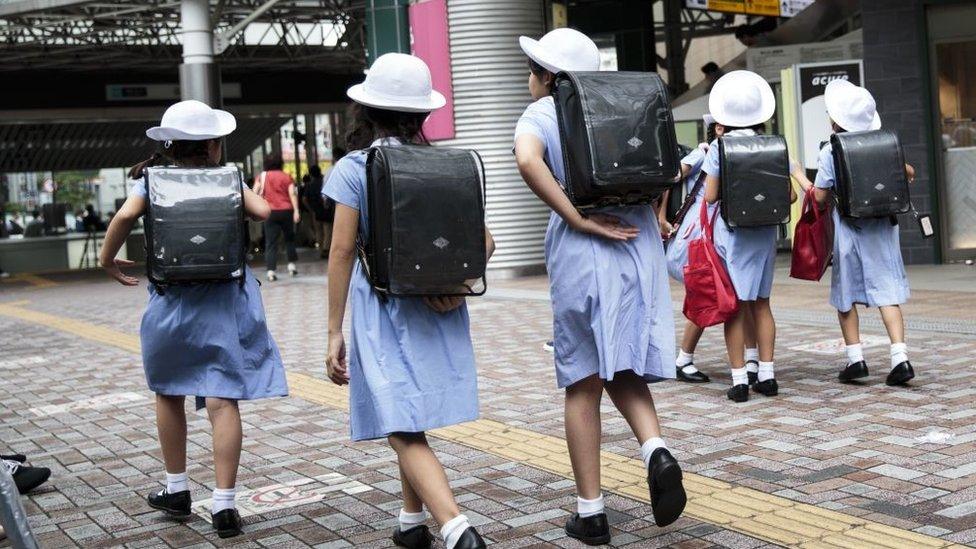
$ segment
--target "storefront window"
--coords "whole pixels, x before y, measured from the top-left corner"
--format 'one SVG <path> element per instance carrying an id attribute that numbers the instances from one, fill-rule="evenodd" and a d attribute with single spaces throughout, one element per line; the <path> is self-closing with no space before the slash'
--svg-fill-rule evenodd
<path id="1" fill-rule="evenodd" d="M 936 44 L 936 51 L 938 74 L 938 88 L 941 117 L 941 128 L 943 147 L 947 149 L 976 146 L 976 81 L 968 71 L 976 65 L 976 40 Z"/>

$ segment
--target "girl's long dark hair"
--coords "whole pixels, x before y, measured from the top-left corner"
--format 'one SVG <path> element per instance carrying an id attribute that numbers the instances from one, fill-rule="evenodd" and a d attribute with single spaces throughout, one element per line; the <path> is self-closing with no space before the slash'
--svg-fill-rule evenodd
<path id="1" fill-rule="evenodd" d="M 209 165 L 209 144 L 211 140 L 194 141 L 184 140 L 171 141 L 168 147 L 164 146 L 146 160 L 132 167 L 128 173 L 129 179 L 138 179 L 143 177 L 145 169 L 153 166 L 171 164 L 184 164 L 191 163 L 202 166 Z"/>
<path id="2" fill-rule="evenodd" d="M 430 144 L 423 133 L 422 126 L 429 113 L 412 113 L 375 108 L 357 104 L 351 106 L 350 115 L 351 125 L 346 135 L 346 145 L 349 150 L 359 150 L 369 148 L 375 140 L 385 138 L 399 138 L 403 143 Z"/>

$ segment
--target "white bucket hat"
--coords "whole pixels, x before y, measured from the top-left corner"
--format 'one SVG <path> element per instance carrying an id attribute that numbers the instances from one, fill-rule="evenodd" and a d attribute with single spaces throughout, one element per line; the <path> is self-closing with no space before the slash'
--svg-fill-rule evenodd
<path id="1" fill-rule="evenodd" d="M 876 107 L 876 103 L 872 95 L 867 89 L 855 85 L 846 80 L 833 80 L 825 86 L 824 99 L 829 117 L 843 129 L 849 131 L 859 131 L 876 130 L 881 128 L 881 120 Z"/>
<path id="2" fill-rule="evenodd" d="M 223 137 L 233 132 L 237 126 L 235 117 L 230 113 L 222 110 L 214 109 L 202 102 L 194 100 L 187 100 L 171 105 L 164 113 L 159 126 L 153 127 L 146 131 L 146 136 L 153 140 L 160 141 L 187 140 L 192 141 L 208 140 Z"/>
<path id="3" fill-rule="evenodd" d="M 388 53 L 377 58 L 367 73 L 365 81 L 348 89 L 347 96 L 359 104 L 381 109 L 403 112 L 430 112 L 443 107 L 446 103 L 445 97 L 433 89 L 431 73 L 426 63 L 418 57 L 400 53 Z"/>
<path id="4" fill-rule="evenodd" d="M 560 28 L 551 31 L 538 40 L 523 36 L 519 40 L 522 49 L 528 57 L 550 72 L 556 73 L 564 71 L 598 71 L 601 63 L 599 49 L 591 39 L 581 32 L 567 28 Z"/>
<path id="5" fill-rule="evenodd" d="M 715 118 L 709 113 L 705 113 L 702 118 L 705 125 L 705 126 L 709 126 L 714 123 L 715 123 Z"/>
<path id="6" fill-rule="evenodd" d="M 754 72 L 743 70 L 737 70 L 724 75 L 714 84 L 709 97 L 709 109 L 716 122 L 726 126 L 745 128 L 766 122 L 773 116 L 776 106 L 773 90 L 763 78 Z"/>

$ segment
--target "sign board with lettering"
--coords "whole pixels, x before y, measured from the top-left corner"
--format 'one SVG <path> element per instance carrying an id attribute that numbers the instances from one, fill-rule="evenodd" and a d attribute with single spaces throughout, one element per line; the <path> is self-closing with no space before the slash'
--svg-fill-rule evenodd
<path id="1" fill-rule="evenodd" d="M 845 60 L 847 61 L 801 64 L 795 65 L 793 69 L 799 118 L 799 131 L 802 154 L 802 162 L 807 169 L 816 169 L 821 144 L 828 140 L 832 131 L 823 96 L 825 87 L 830 81 L 840 79 L 847 80 L 856 85 L 862 85 L 863 65 L 862 60 Z"/>
<path id="2" fill-rule="evenodd" d="M 778 17 L 793 17 L 815 2 L 815 0 L 685 0 L 686 8 L 695 9 L 700 9 L 730 13 Z"/>

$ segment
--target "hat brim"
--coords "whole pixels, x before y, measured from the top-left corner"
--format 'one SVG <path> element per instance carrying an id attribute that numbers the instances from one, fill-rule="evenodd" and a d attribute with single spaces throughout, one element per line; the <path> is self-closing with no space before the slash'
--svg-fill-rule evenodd
<path id="1" fill-rule="evenodd" d="M 738 71 L 723 76 L 713 87 L 709 97 L 709 111 L 716 122 L 725 126 L 746 128 L 767 122 L 775 113 L 776 105 L 774 92 L 766 80 L 757 74 L 747 71 Z M 744 116 L 726 112 L 724 98 L 728 95 L 737 93 L 743 85 L 753 85 L 760 91 L 760 105 L 756 112 Z M 727 78 L 733 74 L 733 78 Z"/>
<path id="2" fill-rule="evenodd" d="M 710 114 L 707 113 L 702 116 L 703 121 L 706 126 L 710 126 L 711 124 L 715 123 L 715 118 Z"/>
<path id="3" fill-rule="evenodd" d="M 347 90 L 347 96 L 355 102 L 363 105 L 380 109 L 400 112 L 417 113 L 432 112 L 445 106 L 447 102 L 446 98 L 436 90 L 432 90 L 430 96 L 424 100 L 397 100 L 389 98 L 383 98 L 370 95 L 363 84 L 357 84 Z"/>
<path id="4" fill-rule="evenodd" d="M 520 36 L 519 41 L 520 47 L 527 56 L 535 62 L 547 70 L 553 73 L 558 73 L 566 70 L 557 65 L 555 61 L 542 46 L 539 41 L 526 36 Z"/>
<path id="5" fill-rule="evenodd" d="M 200 141 L 221 138 L 226 136 L 235 131 L 237 126 L 236 119 L 231 113 L 222 110 L 214 109 L 213 111 L 217 119 L 217 127 L 213 131 L 201 134 L 186 132 L 177 128 L 164 126 L 160 126 L 149 128 L 146 132 L 146 136 L 150 139 L 157 141 Z"/>
<path id="6" fill-rule="evenodd" d="M 877 130 L 882 127 L 882 123 L 879 113 L 875 112 L 875 115 L 870 125 L 866 126 L 862 123 L 849 117 L 847 111 L 844 107 L 844 93 L 845 89 L 857 87 L 855 85 L 845 80 L 839 80 L 837 85 L 832 82 L 825 90 L 824 100 L 827 113 L 830 119 L 846 131 L 862 131 Z M 846 86 L 838 83 L 840 82 L 846 83 Z"/>

